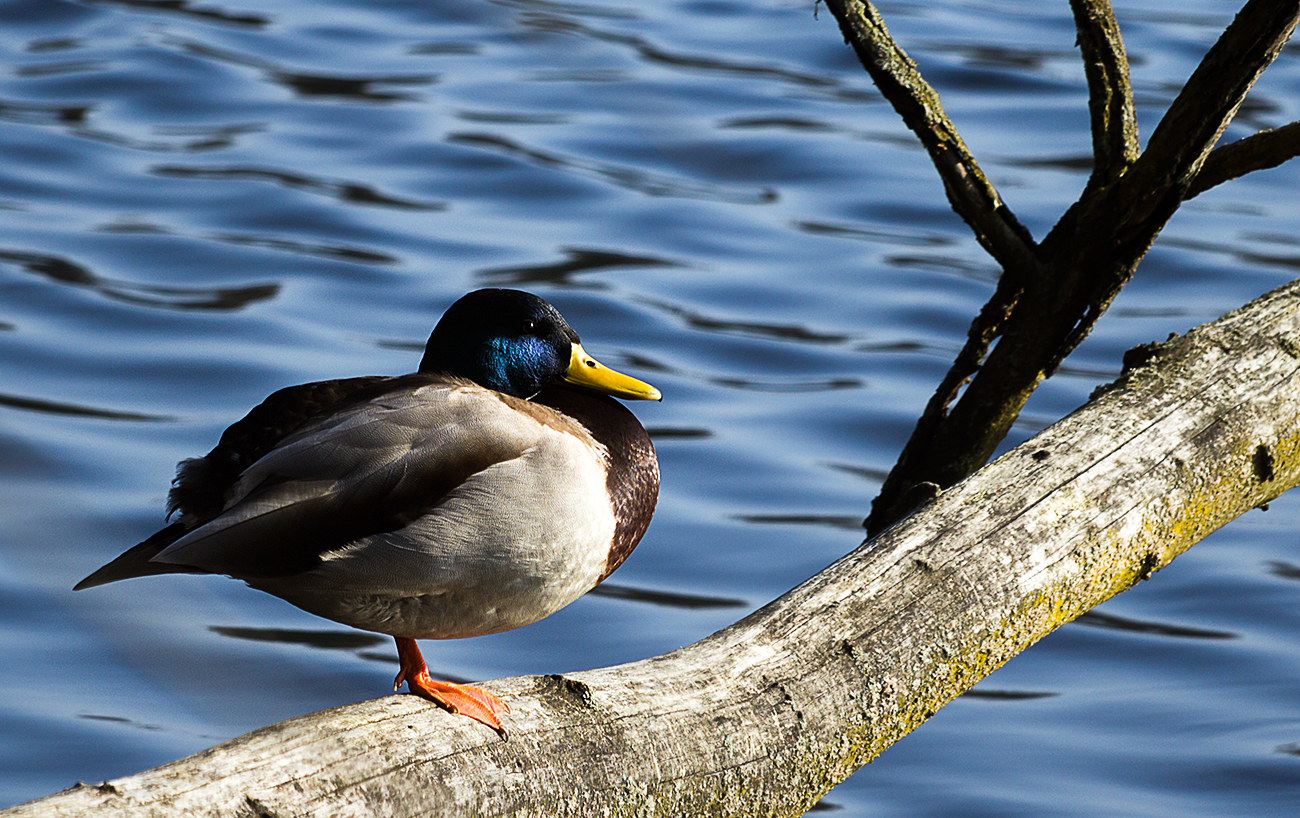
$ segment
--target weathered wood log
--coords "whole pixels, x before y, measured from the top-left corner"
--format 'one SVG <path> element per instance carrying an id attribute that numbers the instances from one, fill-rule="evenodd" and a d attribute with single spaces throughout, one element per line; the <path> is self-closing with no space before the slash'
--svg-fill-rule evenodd
<path id="1" fill-rule="evenodd" d="M 486 683 L 510 702 L 509 740 L 412 696 L 390 696 L 276 724 L 173 764 L 97 786 L 84 785 L 4 812 L 5 816 L 540 815 L 794 815 L 996 667 L 1060 625 L 1155 572 L 1209 532 L 1300 482 L 1300 287 L 1299 280 L 1185 336 L 1131 355 L 1125 375 L 1084 407 L 960 484 L 915 514 L 760 611 L 692 646 L 640 662 L 566 676 L 519 677 Z"/>

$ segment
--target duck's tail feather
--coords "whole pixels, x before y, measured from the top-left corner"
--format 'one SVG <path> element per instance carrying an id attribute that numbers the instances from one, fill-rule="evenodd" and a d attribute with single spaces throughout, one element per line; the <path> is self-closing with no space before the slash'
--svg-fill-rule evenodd
<path id="1" fill-rule="evenodd" d="M 162 529 L 144 541 L 129 549 L 76 584 L 72 590 L 79 590 L 129 578 L 169 573 L 206 573 L 189 566 L 152 562 L 151 558 L 187 532 L 188 527 L 177 521 Z"/>

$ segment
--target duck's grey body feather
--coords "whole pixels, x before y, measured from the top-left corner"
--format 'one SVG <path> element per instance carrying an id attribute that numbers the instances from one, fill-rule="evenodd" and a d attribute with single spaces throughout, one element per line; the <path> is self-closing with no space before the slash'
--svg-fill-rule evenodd
<path id="1" fill-rule="evenodd" d="M 231 575 L 316 614 L 359 628 L 410 638 L 457 638 L 507 630 L 544 618 L 592 588 L 604 574 L 616 523 L 606 488 L 607 451 L 580 425 L 554 410 L 460 381 L 434 381 L 425 385 L 378 396 L 298 429 L 241 474 L 226 496 L 225 510 L 154 555 L 153 561 Z M 546 478 L 557 473 L 566 477 L 561 485 Z"/>

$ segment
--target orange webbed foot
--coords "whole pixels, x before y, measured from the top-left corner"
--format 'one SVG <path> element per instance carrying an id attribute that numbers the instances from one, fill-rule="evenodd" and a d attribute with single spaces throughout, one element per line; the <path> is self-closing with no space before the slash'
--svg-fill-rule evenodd
<path id="1" fill-rule="evenodd" d="M 410 692 L 432 701 L 453 713 L 463 715 L 487 725 L 506 738 L 508 734 L 499 716 L 509 712 L 509 706 L 497 696 L 478 687 L 435 680 L 431 678 L 415 640 L 395 637 L 399 654 L 400 668 L 394 682 L 394 691 L 405 681 Z"/>

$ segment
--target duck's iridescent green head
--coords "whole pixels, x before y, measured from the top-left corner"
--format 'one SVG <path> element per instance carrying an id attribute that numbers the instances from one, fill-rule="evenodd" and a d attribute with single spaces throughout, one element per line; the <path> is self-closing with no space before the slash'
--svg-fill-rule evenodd
<path id="1" fill-rule="evenodd" d="M 522 291 L 503 289 L 484 289 L 467 294 L 449 308 L 431 334 L 419 370 L 423 372 L 441 372 L 470 380 L 491 389 L 520 398 L 530 398 L 549 385 L 565 383 L 628 399 L 661 399 L 658 389 L 599 364 L 583 350 L 577 334 L 554 307 L 539 297 Z"/>

